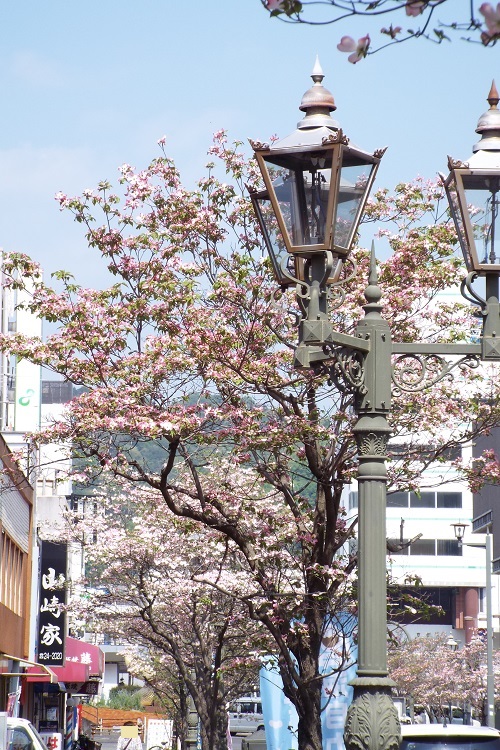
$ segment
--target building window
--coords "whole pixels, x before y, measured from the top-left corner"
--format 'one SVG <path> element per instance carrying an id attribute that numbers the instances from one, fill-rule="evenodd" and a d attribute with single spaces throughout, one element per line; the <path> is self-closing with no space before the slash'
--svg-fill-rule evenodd
<path id="1" fill-rule="evenodd" d="M 410 495 L 410 507 L 415 508 L 435 508 L 435 492 L 425 492 L 419 493 L 411 492 Z"/>
<path id="2" fill-rule="evenodd" d="M 358 492 L 349 492 L 349 509 L 351 510 L 358 507 Z"/>
<path id="3" fill-rule="evenodd" d="M 433 539 L 418 539 L 410 545 L 410 555 L 417 556 L 426 555 L 430 555 L 434 556 L 436 553 L 436 541 Z"/>
<path id="4" fill-rule="evenodd" d="M 24 594 L 24 568 L 25 556 L 23 552 L 4 531 L 1 536 L 0 557 L 0 569 L 2 573 L 0 581 L 0 602 L 16 614 L 21 616 L 23 614 Z"/>
<path id="5" fill-rule="evenodd" d="M 437 492 L 437 508 L 462 508 L 462 494 L 459 492 Z"/>
<path id="6" fill-rule="evenodd" d="M 73 384 L 66 381 L 42 381 L 42 404 L 61 404 L 69 402 L 73 396 Z"/>
<path id="7" fill-rule="evenodd" d="M 387 495 L 387 507 L 408 507 L 408 492 L 396 492 Z"/>
<path id="8" fill-rule="evenodd" d="M 437 540 L 437 556 L 462 556 L 462 546 L 458 544 L 458 540 L 455 539 L 451 540 Z"/>
<path id="9" fill-rule="evenodd" d="M 416 556 L 422 555 L 439 556 L 462 556 L 462 549 L 459 545 L 457 539 L 449 540 L 419 539 L 411 544 L 409 550 L 406 548 L 398 552 L 397 547 L 401 540 L 393 539 L 388 541 L 388 545 L 390 549 L 394 549 L 392 555 L 406 555 L 408 554 Z"/>
<path id="10" fill-rule="evenodd" d="M 486 589 L 484 588 L 479 588 L 478 590 L 479 608 L 479 612 L 481 612 L 485 613 L 486 611 Z"/>

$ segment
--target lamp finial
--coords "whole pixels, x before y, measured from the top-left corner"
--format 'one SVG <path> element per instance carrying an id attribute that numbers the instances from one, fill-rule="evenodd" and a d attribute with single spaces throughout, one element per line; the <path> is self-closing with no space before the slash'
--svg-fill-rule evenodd
<path id="1" fill-rule="evenodd" d="M 496 108 L 500 99 L 494 80 L 493 79 L 491 88 L 487 100 L 491 108 Z"/>
<path id="2" fill-rule="evenodd" d="M 307 114 L 305 117 L 298 125 L 299 128 L 305 128 L 323 126 L 335 128 L 339 125 L 332 120 L 330 113 L 336 109 L 334 98 L 330 91 L 325 88 L 322 83 L 324 76 L 319 60 L 318 55 L 311 76 L 314 83 L 303 95 L 299 109 Z"/>
<path id="3" fill-rule="evenodd" d="M 314 67 L 311 76 L 312 80 L 316 83 L 321 83 L 324 77 L 324 74 L 319 60 L 319 56 L 317 54 Z"/>
<path id="4" fill-rule="evenodd" d="M 481 151 L 500 151 L 500 110 L 496 107 L 500 99 L 494 80 L 493 80 L 487 100 L 490 107 L 479 119 L 476 132 L 481 135 L 481 139 L 473 148 L 474 153 Z"/>

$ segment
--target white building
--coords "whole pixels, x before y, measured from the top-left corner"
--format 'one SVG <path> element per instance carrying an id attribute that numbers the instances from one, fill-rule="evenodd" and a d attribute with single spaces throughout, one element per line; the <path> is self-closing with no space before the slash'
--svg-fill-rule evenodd
<path id="1" fill-rule="evenodd" d="M 419 576 L 428 602 L 441 606 L 444 611 L 442 617 L 434 617 L 429 621 L 417 621 L 410 610 L 402 626 L 408 636 L 442 633 L 453 637 L 460 645 L 468 642 L 473 632 L 486 627 L 486 562 L 484 534 L 473 533 L 474 506 L 472 493 L 458 478 L 451 464 L 459 452 L 458 448 L 450 454 L 448 462 L 430 468 L 422 475 L 422 488 L 421 492 L 388 492 L 386 517 L 388 546 L 387 564 L 392 581 L 403 585 L 409 576 Z M 498 617 L 500 610 L 498 578 L 493 575 L 492 598 L 495 634 L 498 641 Z M 463 545 L 456 540 L 454 523 L 467 523 Z M 357 492 L 354 485 L 349 494 L 349 513 L 354 516 L 357 506 Z M 473 449 L 469 446 L 462 449 L 464 460 L 471 458 Z M 390 448 L 397 453 L 405 448 L 396 446 Z"/>

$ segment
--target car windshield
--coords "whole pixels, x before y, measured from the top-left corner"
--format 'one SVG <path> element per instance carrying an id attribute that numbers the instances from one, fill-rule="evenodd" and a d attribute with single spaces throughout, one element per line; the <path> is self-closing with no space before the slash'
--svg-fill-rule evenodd
<path id="1" fill-rule="evenodd" d="M 412 738 L 404 739 L 401 743 L 400 750 L 500 750 L 500 738 L 480 737 L 451 736 L 444 738 L 430 737 Z"/>
<path id="2" fill-rule="evenodd" d="M 8 727 L 7 734 L 7 744 L 8 750 L 47 750 L 45 743 L 34 727 L 30 725 L 30 729 L 33 734 L 31 737 L 28 730 L 25 726 L 18 726 L 14 727 Z M 35 744 L 35 748 L 33 748 L 33 735 L 39 744 Z"/>

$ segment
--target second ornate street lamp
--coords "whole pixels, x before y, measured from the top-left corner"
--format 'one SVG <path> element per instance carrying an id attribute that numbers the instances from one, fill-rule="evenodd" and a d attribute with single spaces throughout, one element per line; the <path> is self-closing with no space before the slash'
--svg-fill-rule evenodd
<path id="1" fill-rule="evenodd" d="M 500 334 L 495 319 L 498 313 L 500 258 L 500 112 L 498 108 L 499 96 L 494 82 L 488 96 L 489 109 L 479 120 L 476 131 L 482 138 L 473 148 L 473 154 L 465 163 L 448 157 L 450 173 L 446 179 L 441 175 L 446 190 L 450 208 L 469 275 L 464 281 L 464 286 L 471 294 L 470 301 L 480 305 L 485 317 L 491 312 L 489 323 L 494 323 L 483 328 L 483 359 L 496 359 L 500 353 Z M 486 278 L 486 300 L 480 298 L 470 286 L 479 275 Z"/>
<path id="2" fill-rule="evenodd" d="M 354 698 L 348 711 L 344 737 L 348 750 L 397 750 L 400 740 L 399 720 L 391 696 L 393 684 L 387 674 L 386 509 L 386 477 L 387 442 L 391 431 L 387 419 L 391 408 L 392 382 L 404 391 L 420 391 L 448 376 L 455 367 L 476 366 L 480 360 L 500 360 L 500 316 L 498 296 L 500 230 L 497 226 L 500 173 L 500 121 L 495 90 L 489 95 L 490 110 L 479 120 L 478 131 L 482 136 L 469 163 L 452 162 L 446 188 L 470 273 L 461 288 L 466 299 L 480 306 L 484 324 L 479 343 L 461 344 L 393 343 L 389 326 L 381 314 L 383 309 L 373 249 L 363 317 L 353 336 L 332 329 L 329 313 L 342 304 L 343 294 L 332 294 L 332 288 L 341 286 L 340 272 L 354 242 L 361 216 L 383 150 L 370 153 L 352 146 L 330 114 L 335 107 L 333 97 L 322 85 L 323 74 L 317 62 L 312 76 L 314 84 L 305 94 L 300 107 L 306 114 L 293 134 L 271 146 L 252 141 L 266 189 L 251 196 L 271 258 L 276 279 L 281 286 L 296 286 L 297 301 L 302 313 L 294 364 L 297 368 L 328 372 L 330 379 L 353 392 L 357 419 L 354 429 L 358 450 L 358 541 L 359 616 L 357 677 L 353 680 Z M 482 209 L 481 230 L 486 242 L 486 259 L 478 247 L 474 216 Z M 486 276 L 486 299 L 482 299 L 471 286 L 477 276 Z M 468 210 L 471 189 L 486 198 L 479 209 Z M 412 380 L 405 377 L 411 359 L 422 375 Z"/>

